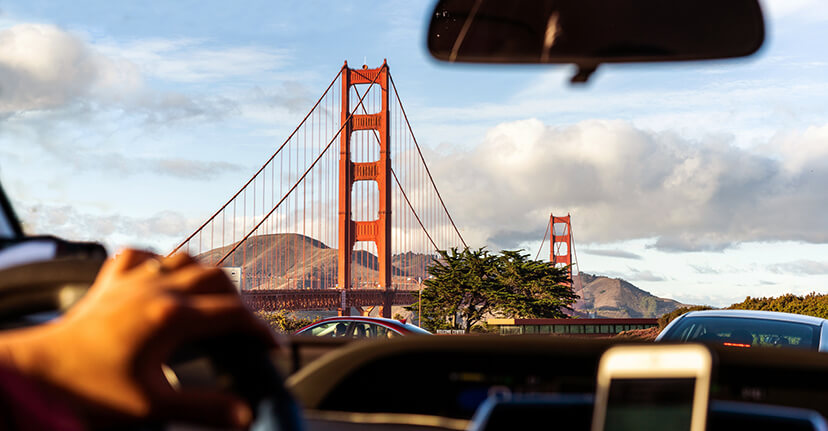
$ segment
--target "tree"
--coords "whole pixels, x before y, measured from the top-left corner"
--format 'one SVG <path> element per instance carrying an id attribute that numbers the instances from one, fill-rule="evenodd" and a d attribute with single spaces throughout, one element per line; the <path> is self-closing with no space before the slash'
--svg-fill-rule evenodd
<path id="1" fill-rule="evenodd" d="M 495 281 L 492 276 L 497 258 L 482 248 L 474 251 L 467 248 L 461 251 L 453 247 L 449 252 L 439 250 L 440 257 L 429 269 L 430 278 L 423 282 L 421 325 L 431 330 L 442 329 L 464 329 L 467 333 L 474 324 L 480 322 L 487 313 L 491 312 L 495 303 L 493 295 Z"/>
<path id="2" fill-rule="evenodd" d="M 429 269 L 430 278 L 423 282 L 421 325 L 430 330 L 445 329 L 462 329 L 468 332 L 488 315 L 498 315 L 515 318 L 547 318 L 566 317 L 565 312 L 578 298 L 571 288 L 567 269 L 557 268 L 547 262 L 530 260 L 529 255 L 516 251 L 502 251 L 500 255 L 494 255 L 482 248 L 475 250 L 454 248 L 448 251 L 439 251 L 440 256 Z M 417 303 L 408 308 L 417 311 Z"/>
<path id="3" fill-rule="evenodd" d="M 572 290 L 568 269 L 554 266 L 546 262 L 529 259 L 529 255 L 516 251 L 503 250 L 498 258 L 496 267 L 495 278 L 498 286 L 496 291 L 498 311 L 510 318 L 563 318 L 567 317 L 563 310 L 571 310 L 571 305 L 579 298 Z"/>

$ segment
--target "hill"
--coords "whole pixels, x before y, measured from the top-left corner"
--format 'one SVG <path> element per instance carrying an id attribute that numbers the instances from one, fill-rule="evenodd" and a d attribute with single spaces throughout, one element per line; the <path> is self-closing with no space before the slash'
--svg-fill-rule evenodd
<path id="1" fill-rule="evenodd" d="M 244 278 L 243 285 L 245 289 L 266 289 L 333 288 L 337 282 L 337 250 L 315 239 L 299 234 L 271 234 L 254 236 L 248 239 L 243 247 L 239 247 L 226 260 L 223 266 L 242 266 Z M 392 277 L 395 283 L 415 283 L 418 277 L 425 278 L 427 264 L 432 259 L 428 255 L 413 253 L 407 253 L 392 256 Z M 354 283 L 374 284 L 378 278 L 378 260 L 376 255 L 362 250 L 355 250 L 352 255 L 352 267 Z M 214 263 L 221 259 L 233 246 L 229 245 L 207 251 L 197 256 L 200 261 L 207 263 Z"/>
<path id="2" fill-rule="evenodd" d="M 639 288 L 624 280 L 581 273 L 581 287 L 575 291 L 582 298 L 573 306 L 579 315 L 586 317 L 621 318 L 653 318 L 686 305 L 671 299 L 657 297 Z"/>
<path id="3" fill-rule="evenodd" d="M 318 240 L 298 234 L 271 234 L 251 237 L 225 261 L 225 266 L 243 266 L 243 285 L 245 289 L 264 289 L 333 288 L 337 283 L 337 250 Z M 575 291 L 582 297 L 574 306 L 577 315 L 584 317 L 603 317 L 612 318 L 635 317 L 657 317 L 682 306 L 680 302 L 654 296 L 623 280 L 581 273 L 581 287 Z M 429 255 L 417 253 L 405 253 L 392 256 L 392 277 L 395 284 L 411 284 L 411 289 L 416 289 L 417 278 L 424 279 L 432 259 Z M 372 288 L 378 279 L 377 258 L 374 254 L 364 251 L 355 251 L 352 256 L 353 283 Z M 217 262 L 233 246 L 226 246 L 203 253 L 196 258 L 206 263 Z"/>

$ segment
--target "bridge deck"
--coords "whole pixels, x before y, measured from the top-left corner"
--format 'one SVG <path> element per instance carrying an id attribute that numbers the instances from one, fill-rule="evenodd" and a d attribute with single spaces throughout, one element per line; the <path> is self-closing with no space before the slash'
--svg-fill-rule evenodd
<path id="1" fill-rule="evenodd" d="M 356 289 L 347 291 L 331 289 L 310 290 L 306 289 L 276 289 L 274 290 L 251 290 L 242 292 L 242 297 L 246 305 L 252 309 L 264 311 L 291 310 L 316 310 L 323 309 L 334 310 L 343 307 L 343 299 L 346 307 L 368 307 L 383 304 L 387 296 L 391 305 L 406 306 L 417 302 L 417 291 L 395 290 L 382 290 Z"/>

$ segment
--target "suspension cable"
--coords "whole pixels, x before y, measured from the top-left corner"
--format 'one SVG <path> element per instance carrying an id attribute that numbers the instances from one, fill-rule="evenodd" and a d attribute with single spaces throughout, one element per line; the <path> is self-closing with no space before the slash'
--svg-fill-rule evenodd
<path id="1" fill-rule="evenodd" d="M 305 171 L 303 174 L 285 194 L 280 200 L 267 214 L 263 216 L 262 220 L 255 226 L 222 257 L 215 266 L 220 265 L 248 239 L 275 211 L 299 185 L 322 157 L 332 145 L 345 127 L 350 123 L 354 114 L 351 112 L 327 145 L 309 167 Z M 375 84 L 377 79 L 381 75 L 379 72 L 369 85 L 369 88 Z M 359 100 L 357 106 L 362 106 L 363 100 L 368 93 L 367 91 Z M 387 67 L 383 64 L 382 68 Z"/>
<path id="2" fill-rule="evenodd" d="M 188 242 L 220 213 L 237 197 L 242 193 L 247 186 L 251 184 L 254 180 L 281 151 L 290 141 L 318 106 L 325 97 L 336 81 L 342 74 L 344 69 L 343 67 L 333 79 L 326 89 L 307 114 L 279 148 L 276 151 L 248 181 L 223 205 L 206 221 L 172 251 L 166 256 L 169 257 L 175 253 Z"/>
<path id="3" fill-rule="evenodd" d="M 425 160 L 419 145 L 414 134 L 412 126 L 411 126 L 406 113 L 402 104 L 395 84 L 392 76 L 389 73 L 389 77 L 399 105 L 407 126 L 410 132 L 421 160 L 422 161 L 430 181 L 445 212 L 455 231 L 466 249 L 468 247 L 449 212 L 439 191 L 437 188 L 431 173 Z"/>
<path id="4" fill-rule="evenodd" d="M 434 247 L 435 250 L 439 250 L 439 248 L 433 240 L 428 231 L 425 227 L 423 223 L 418 215 L 414 210 L 410 201 L 404 190 L 401 185 L 393 168 L 391 168 L 391 172 L 395 180 L 398 185 L 403 196 L 405 200 L 408 204 L 411 209 L 413 214 L 431 243 Z"/>
<path id="5" fill-rule="evenodd" d="M 398 187 L 400 190 L 405 200 L 427 237 L 434 247 L 435 250 L 439 250 L 439 248 L 433 240 L 410 201 L 397 176 L 395 172 L 391 166 L 390 170 Z M 378 135 L 376 130 L 372 129 L 373 134 L 379 143 L 380 138 Z M 357 96 L 360 97 L 358 89 L 354 88 Z M 365 114 L 368 114 L 363 104 L 362 109 Z"/>
<path id="6" fill-rule="evenodd" d="M 548 223 L 545 230 L 544 231 L 544 235 L 541 243 L 535 258 L 536 262 L 537 261 L 544 245 L 547 237 L 547 235 L 550 231 L 552 217 L 550 216 Z"/>
<path id="7" fill-rule="evenodd" d="M 578 263 L 576 251 L 575 246 L 575 240 L 574 235 L 571 224 L 571 218 L 570 221 L 569 229 L 570 239 L 570 243 L 572 250 L 570 250 L 571 255 L 572 253 L 573 261 L 572 265 L 576 268 L 577 268 L 578 274 L 580 274 L 580 269 Z"/>

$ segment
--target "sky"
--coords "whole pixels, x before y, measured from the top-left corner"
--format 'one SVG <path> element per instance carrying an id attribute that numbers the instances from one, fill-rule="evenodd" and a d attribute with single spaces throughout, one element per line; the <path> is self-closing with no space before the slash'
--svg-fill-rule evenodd
<path id="1" fill-rule="evenodd" d="M 147 2 L 0 0 L 0 177 L 29 233 L 51 233 L 71 239 L 102 241 L 112 252 L 127 245 L 166 252 L 194 229 L 253 173 L 298 123 L 344 62 L 375 67 L 387 59 L 411 123 L 450 211 L 470 245 L 494 250 L 522 248 L 535 256 L 550 214 L 571 214 L 580 271 L 623 278 L 650 292 L 687 303 L 723 306 L 749 297 L 828 292 L 828 60 L 828 3 L 821 0 L 764 0 L 767 40 L 758 54 L 748 59 L 678 64 L 604 66 L 586 86 L 569 86 L 569 66 L 495 66 L 440 64 L 425 50 L 425 33 L 432 2 L 313 1 Z"/>

